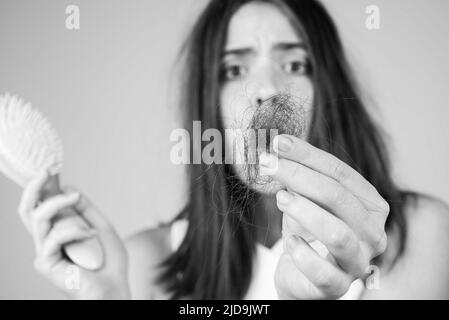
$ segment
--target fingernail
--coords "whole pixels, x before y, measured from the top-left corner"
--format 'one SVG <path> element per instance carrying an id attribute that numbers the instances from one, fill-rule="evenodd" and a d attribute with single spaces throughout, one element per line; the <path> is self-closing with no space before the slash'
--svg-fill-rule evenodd
<path id="1" fill-rule="evenodd" d="M 279 135 L 274 138 L 273 147 L 275 151 L 279 153 L 280 152 L 287 153 L 292 149 L 293 143 L 290 138 L 284 135 Z"/>
<path id="2" fill-rule="evenodd" d="M 286 205 L 286 204 L 290 203 L 293 199 L 294 198 L 292 194 L 284 190 L 280 190 L 276 195 L 277 202 L 280 204 Z"/>
<path id="3" fill-rule="evenodd" d="M 260 174 L 263 175 L 270 175 L 274 174 L 277 170 L 278 166 L 278 158 L 272 154 L 262 153 L 259 157 L 260 170 Z"/>
<path id="4" fill-rule="evenodd" d="M 288 236 L 287 235 L 286 243 L 286 247 L 288 252 L 291 252 L 299 245 L 300 241 L 297 235 L 292 234 Z"/>

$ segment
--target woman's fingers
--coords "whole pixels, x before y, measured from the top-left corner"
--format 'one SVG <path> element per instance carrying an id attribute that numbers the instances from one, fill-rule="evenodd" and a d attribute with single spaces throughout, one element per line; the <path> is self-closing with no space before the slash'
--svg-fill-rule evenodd
<path id="1" fill-rule="evenodd" d="M 48 233 L 52 226 L 52 221 L 62 210 L 72 206 L 79 200 L 80 194 L 72 194 L 68 195 L 64 194 L 61 194 L 50 198 L 43 202 L 39 207 L 32 211 L 28 219 L 30 222 L 31 230 L 34 240 L 36 244 L 37 248 L 39 248 L 43 240 Z"/>
<path id="2" fill-rule="evenodd" d="M 294 235 L 298 236 L 309 243 L 315 251 L 316 251 L 323 257 L 335 265 L 339 265 L 335 259 L 324 244 L 318 240 L 308 231 L 302 226 L 294 219 L 287 214 L 283 214 L 282 221 L 282 236 L 284 240 L 289 236 Z M 284 251 L 286 251 L 286 241 L 284 241 Z"/>
<path id="3" fill-rule="evenodd" d="M 280 210 L 292 218 L 309 232 L 318 240 L 324 244 L 342 269 L 357 278 L 364 274 L 370 260 L 362 250 L 359 239 L 355 233 L 350 229 L 348 225 L 313 202 L 304 197 L 281 190 L 277 195 L 277 204 Z"/>
<path id="4" fill-rule="evenodd" d="M 338 298 L 345 294 L 349 288 L 354 278 L 344 272 L 322 257 L 305 241 L 299 237 L 292 235 L 286 239 L 287 243 L 286 244 L 287 251 L 291 256 L 294 264 L 300 272 L 304 274 L 307 278 L 319 291 L 323 293 L 325 297 L 332 299 Z"/>
<path id="5" fill-rule="evenodd" d="M 320 173 L 298 163 L 285 159 L 278 159 L 273 155 L 264 155 L 264 161 L 277 163 L 274 170 L 261 170 L 287 186 L 288 189 L 309 199 L 330 212 L 345 222 L 348 226 L 354 230 L 361 240 L 373 245 L 372 254 L 375 254 L 383 248 L 383 239 L 385 239 L 384 224 L 387 215 L 368 212 L 359 200 L 347 189 L 336 181 Z M 261 165 L 266 163 L 261 161 Z"/>
<path id="6" fill-rule="evenodd" d="M 306 299 L 326 299 L 339 298 L 348 290 L 350 283 L 350 277 L 338 271 L 338 267 L 332 266 L 332 263 L 322 258 L 309 247 L 299 247 L 291 251 L 284 251 L 279 260 L 276 268 L 275 277 L 275 284 L 280 299 L 293 299 L 297 300 Z"/>
<path id="7" fill-rule="evenodd" d="M 357 196 L 361 200 L 368 210 L 384 213 L 389 211 L 389 205 L 380 195 L 377 191 L 362 175 L 345 163 L 329 153 L 313 146 L 305 141 L 290 135 L 280 135 L 275 137 L 273 144 L 274 150 L 282 157 L 302 164 L 313 170 L 314 170 L 333 179 L 345 187 Z"/>
<path id="8" fill-rule="evenodd" d="M 60 262 L 62 258 L 62 250 L 63 246 L 67 244 L 76 241 L 80 241 L 92 237 L 96 235 L 96 231 L 92 229 L 84 228 L 76 226 L 70 227 L 59 227 L 53 228 L 43 242 L 37 258 L 41 269 L 51 270 L 51 269 L 55 264 Z"/>
<path id="9" fill-rule="evenodd" d="M 280 299 L 285 300 L 289 299 L 293 300 L 310 299 L 321 299 L 325 298 L 324 294 L 310 282 L 310 281 L 295 265 L 292 257 L 288 252 L 284 251 L 279 260 L 276 268 L 274 280 L 275 280 L 275 285 Z"/>
<path id="10" fill-rule="evenodd" d="M 47 171 L 44 171 L 38 176 L 34 179 L 30 181 L 30 182 L 25 188 L 22 195 L 18 209 L 18 212 L 23 222 L 29 231 L 31 231 L 29 220 L 29 213 L 36 207 L 41 196 L 41 190 L 44 185 L 48 179 L 49 175 Z"/>
<path id="11" fill-rule="evenodd" d="M 293 234 L 299 235 L 302 238 L 309 242 L 314 240 L 317 238 L 312 234 L 301 224 L 294 218 L 292 217 L 288 214 L 283 214 L 282 217 L 282 237 L 286 237 Z"/>
<path id="12" fill-rule="evenodd" d="M 86 221 L 90 226 L 98 230 L 110 230 L 112 227 L 109 222 L 87 197 L 80 193 L 80 198 L 78 202 L 74 206 L 77 211 Z M 66 192 L 77 192 L 76 188 L 72 186 L 67 186 L 63 188 Z"/>
<path id="13" fill-rule="evenodd" d="M 126 251 L 122 241 L 112 224 L 104 216 L 92 203 L 88 198 L 81 194 L 80 199 L 75 206 L 75 208 L 78 212 L 90 226 L 98 231 L 98 236 L 104 249 L 106 265 L 113 265 L 115 264 L 122 265 L 122 261 L 127 259 L 126 256 Z M 63 189 L 72 192 L 76 190 L 73 186 L 68 186 Z"/>

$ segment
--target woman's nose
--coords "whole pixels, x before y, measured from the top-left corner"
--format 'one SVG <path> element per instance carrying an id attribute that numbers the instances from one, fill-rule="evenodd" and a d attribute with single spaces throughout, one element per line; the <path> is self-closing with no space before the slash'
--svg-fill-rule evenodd
<path id="1" fill-rule="evenodd" d="M 256 83 L 257 84 L 253 96 L 253 104 L 254 104 L 258 106 L 268 99 L 274 95 L 278 93 L 278 88 L 275 81 L 271 75 L 267 74 L 262 76 L 261 75 Z"/>
<path id="2" fill-rule="evenodd" d="M 260 106 L 264 101 L 274 96 L 277 92 L 274 87 L 269 90 L 265 89 L 261 90 L 258 90 L 255 94 L 253 99 L 253 103 L 257 106 Z"/>

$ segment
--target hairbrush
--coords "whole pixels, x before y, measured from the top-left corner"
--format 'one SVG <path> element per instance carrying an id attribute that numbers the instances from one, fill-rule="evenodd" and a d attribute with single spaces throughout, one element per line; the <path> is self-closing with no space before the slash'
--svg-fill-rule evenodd
<path id="1" fill-rule="evenodd" d="M 63 144 L 55 129 L 44 115 L 30 104 L 17 97 L 7 93 L 0 96 L 0 172 L 23 188 L 33 179 L 46 169 L 49 173 L 49 178 L 42 189 L 41 200 L 63 193 L 60 186 L 60 174 L 63 162 Z M 103 253 L 101 245 L 97 237 L 69 243 L 64 246 L 63 253 L 74 263 L 88 270 L 95 270 L 101 267 L 103 263 Z M 70 207 L 60 211 L 52 223 L 58 223 L 62 217 L 66 219 L 72 219 L 75 224 L 86 227 L 90 226 L 74 208 Z"/>

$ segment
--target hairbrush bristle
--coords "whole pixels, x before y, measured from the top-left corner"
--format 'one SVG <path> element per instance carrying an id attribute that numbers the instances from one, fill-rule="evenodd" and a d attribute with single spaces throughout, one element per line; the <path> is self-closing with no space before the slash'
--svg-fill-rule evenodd
<path id="1" fill-rule="evenodd" d="M 0 96 L 0 170 L 7 176 L 18 184 L 24 186 L 32 179 L 44 170 L 49 170 L 51 174 L 55 174 L 59 173 L 62 167 L 63 159 L 63 148 L 62 143 L 56 131 L 51 124 L 40 111 L 32 107 L 30 103 L 25 103 L 22 99 L 7 93 Z"/>

